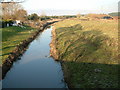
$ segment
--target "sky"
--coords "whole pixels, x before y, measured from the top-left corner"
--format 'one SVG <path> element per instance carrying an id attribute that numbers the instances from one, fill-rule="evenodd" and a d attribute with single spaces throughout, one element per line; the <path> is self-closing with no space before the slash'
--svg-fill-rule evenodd
<path id="1" fill-rule="evenodd" d="M 75 15 L 79 13 L 83 14 L 90 13 L 104 13 L 117 12 L 118 10 L 118 3 L 120 0 L 24 0 L 26 1 L 22 3 L 22 4 L 25 9 L 26 10 L 27 10 L 29 14 L 34 13 L 36 13 L 40 15 L 42 13 L 44 13 L 48 15 Z"/>

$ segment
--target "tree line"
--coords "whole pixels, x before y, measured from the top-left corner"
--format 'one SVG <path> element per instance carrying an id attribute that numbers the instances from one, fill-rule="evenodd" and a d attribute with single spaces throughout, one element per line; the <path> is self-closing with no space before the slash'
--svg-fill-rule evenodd
<path id="1" fill-rule="evenodd" d="M 57 19 L 65 19 L 72 18 L 76 18 L 76 15 L 69 15 L 57 16 L 53 16 L 41 15 L 40 16 L 35 13 L 34 14 L 28 15 L 28 20 L 32 20 L 35 21 L 39 20 L 43 21 L 44 20 Z"/>
<path id="2" fill-rule="evenodd" d="M 55 19 L 60 18 L 65 19 L 63 18 L 67 19 L 65 18 L 71 18 L 76 17 L 76 15 L 72 15 L 74 16 L 70 15 L 56 16 L 48 16 L 44 13 L 40 14 L 42 15 L 36 15 L 38 14 L 34 13 L 30 15 L 29 16 L 26 10 L 25 11 L 21 4 L 14 2 L 10 3 L 0 3 L 2 8 L 2 12 L 1 12 L 0 16 L 2 20 L 22 20 L 20 21 L 32 20 L 36 21 L 37 20 L 42 20 Z"/>
<path id="3" fill-rule="evenodd" d="M 48 16 L 44 13 L 43 13 L 40 15 L 39 15 L 35 13 L 28 15 L 27 11 L 23 8 L 21 4 L 14 2 L 10 3 L 0 3 L 0 4 L 2 8 L 2 12 L 0 12 L 0 23 L 2 23 L 2 27 L 8 26 L 7 25 L 7 23 L 14 23 L 11 21 L 19 20 L 23 22 L 30 20 L 35 21 L 41 20 L 40 21 L 55 19 L 64 19 L 73 18 L 77 16 L 75 15 L 70 15 L 56 16 Z"/>

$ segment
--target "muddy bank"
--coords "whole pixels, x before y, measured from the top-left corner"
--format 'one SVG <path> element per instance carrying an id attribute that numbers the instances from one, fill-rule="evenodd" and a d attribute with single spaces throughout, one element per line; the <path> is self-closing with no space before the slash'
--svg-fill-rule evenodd
<path id="1" fill-rule="evenodd" d="M 58 52 L 56 48 L 56 36 L 55 27 L 53 27 L 52 34 L 52 40 L 50 44 L 50 56 L 51 56 L 56 60 L 58 60 Z"/>
<path id="2" fill-rule="evenodd" d="M 50 56 L 51 56 L 56 60 L 60 62 L 62 67 L 64 78 L 65 82 L 66 82 L 69 89 L 72 88 L 71 83 L 69 79 L 70 79 L 70 73 L 68 73 L 68 69 L 67 66 L 66 66 L 64 61 L 60 60 L 59 59 L 59 54 L 56 47 L 56 34 L 55 27 L 53 27 L 52 34 L 52 40 L 50 44 Z"/>
<path id="3" fill-rule="evenodd" d="M 23 55 L 23 54 L 26 50 L 29 44 L 37 37 L 39 33 L 43 31 L 48 25 L 55 23 L 55 22 L 46 23 L 48 22 L 44 23 L 45 24 L 41 25 L 39 29 L 31 35 L 32 36 L 27 39 L 23 41 L 18 45 L 16 46 L 14 50 L 10 53 L 8 57 L 5 61 L 5 63 L 4 61 L 2 67 L 1 66 L 0 68 L 2 68 L 2 79 L 4 79 L 4 78 L 6 74 L 10 69 L 12 67 L 14 60 L 15 62 L 18 57 L 19 59 L 19 56 Z"/>

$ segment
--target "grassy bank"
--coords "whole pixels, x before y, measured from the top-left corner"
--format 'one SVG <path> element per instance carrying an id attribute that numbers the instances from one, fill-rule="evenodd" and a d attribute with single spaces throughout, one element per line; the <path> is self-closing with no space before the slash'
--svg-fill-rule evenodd
<path id="1" fill-rule="evenodd" d="M 8 56 L 14 49 L 17 45 L 19 45 L 21 41 L 26 40 L 29 36 L 30 38 L 31 34 L 35 32 L 37 30 L 30 27 L 23 28 L 15 26 L 11 26 L 13 27 L 8 27 L 0 29 L 1 31 L 2 29 L 2 48 L 1 46 L 0 50 L 2 50 L 2 55 L 0 55 L 0 58 L 2 58 L 1 62 L 0 60 L 1 65 L 3 61 L 4 63 L 4 61 Z"/>
<path id="2" fill-rule="evenodd" d="M 81 88 L 93 88 L 97 87 L 104 88 L 114 88 L 118 87 L 118 52 L 117 54 L 118 48 L 118 25 L 116 21 L 110 20 L 102 20 L 82 21 L 75 19 L 73 20 L 65 20 L 56 24 L 55 26 L 56 30 L 56 48 L 58 52 L 58 59 L 64 61 L 63 65 L 65 74 L 66 81 L 69 83 L 70 87 Z"/>

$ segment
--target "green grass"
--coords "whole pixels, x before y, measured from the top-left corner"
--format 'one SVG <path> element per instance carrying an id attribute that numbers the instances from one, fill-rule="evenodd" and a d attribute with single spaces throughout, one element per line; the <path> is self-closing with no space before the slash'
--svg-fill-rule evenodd
<path id="1" fill-rule="evenodd" d="M 29 37 L 30 37 L 31 34 L 36 31 L 36 30 L 30 27 L 26 26 L 26 28 L 16 27 L 18 26 L 11 26 L 13 27 L 9 27 L 0 29 L 1 32 L 2 30 L 2 48 L 1 46 L 0 50 L 2 50 L 2 55 L 0 55 L 0 58 L 2 58 L 1 62 L 0 60 L 1 65 L 3 61 L 8 57 L 9 53 L 13 51 L 17 44 L 18 45 L 19 45 L 21 41 L 25 40 Z"/>
<path id="2" fill-rule="evenodd" d="M 68 70 L 66 70 L 68 74 L 67 75 L 67 79 L 66 77 L 67 82 L 69 82 L 70 87 L 73 88 L 116 88 L 120 87 L 118 85 L 119 82 L 118 77 L 118 65 L 102 64 L 88 63 L 72 62 L 64 62 L 63 68 L 67 67 L 65 68 Z"/>
<path id="3" fill-rule="evenodd" d="M 119 61 L 118 54 L 118 25 L 116 21 L 111 20 L 111 21 L 107 20 L 103 21 L 104 20 L 94 21 L 82 21 L 75 19 L 71 20 L 66 20 L 59 22 L 55 25 L 56 31 L 56 49 L 57 47 L 59 57 L 58 60 L 62 60 L 66 62 L 64 64 L 66 67 L 68 71 L 66 71 L 72 75 L 69 82 L 72 82 L 72 86 L 75 87 L 85 88 L 94 87 L 101 87 L 105 88 L 110 87 L 112 88 L 117 87 L 117 75 L 118 75 L 116 67 L 117 69 L 118 67 L 118 59 Z M 92 72 L 89 72 L 87 75 L 87 72 L 93 70 L 93 68 L 98 68 L 102 69 L 102 72 L 96 74 L 96 75 Z M 96 85 L 98 84 L 94 82 L 93 86 L 89 83 L 94 81 L 93 75 L 97 77 L 95 78 L 100 81 L 98 83 L 102 84 L 100 85 Z M 83 79 L 86 78 L 86 79 L 82 84 L 81 80 Z M 110 84 L 107 85 L 108 82 L 112 82 L 112 85 Z M 87 78 L 91 80 L 87 82 Z M 86 66 L 82 63 L 84 63 L 88 66 Z M 91 63 L 92 64 L 87 64 L 87 63 Z M 108 74 L 111 73 L 112 75 Z M 109 78 L 110 76 L 111 78 L 111 79 Z"/>

